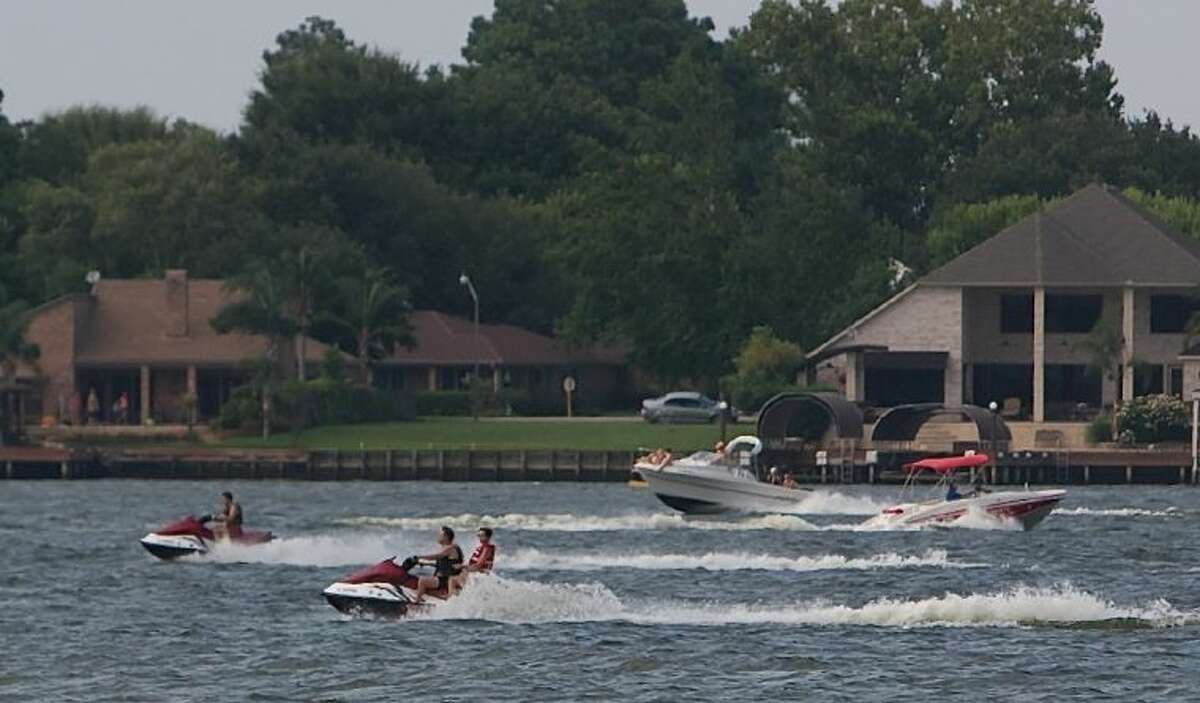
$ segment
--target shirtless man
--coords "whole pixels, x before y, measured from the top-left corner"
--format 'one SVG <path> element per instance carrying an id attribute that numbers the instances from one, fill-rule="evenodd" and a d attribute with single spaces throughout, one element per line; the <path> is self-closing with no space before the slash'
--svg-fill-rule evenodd
<path id="1" fill-rule="evenodd" d="M 222 514 L 213 517 L 214 521 L 223 523 L 223 533 L 231 538 L 240 537 L 242 533 L 243 513 L 240 504 L 234 501 L 233 493 L 226 491 L 221 494 L 222 500 Z"/>

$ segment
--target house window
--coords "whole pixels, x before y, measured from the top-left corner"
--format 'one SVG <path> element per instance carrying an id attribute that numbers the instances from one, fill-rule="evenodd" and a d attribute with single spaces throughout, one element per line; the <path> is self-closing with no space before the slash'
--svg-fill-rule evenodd
<path id="1" fill-rule="evenodd" d="M 1085 334 L 1091 331 L 1099 320 L 1103 309 L 1103 297 L 1099 295 L 1047 295 L 1045 305 L 1046 331 L 1052 333 L 1068 333 Z"/>
<path id="2" fill-rule="evenodd" d="M 1033 333 L 1033 296 L 1028 294 L 1002 294 L 1001 298 L 1000 313 L 1000 325 L 1001 333 L 1012 334 Z"/>
<path id="3" fill-rule="evenodd" d="M 1188 296 L 1174 295 L 1153 295 L 1151 299 L 1151 314 L 1150 329 L 1151 333 L 1181 333 L 1185 331 L 1191 318 L 1200 308 L 1200 300 Z"/>

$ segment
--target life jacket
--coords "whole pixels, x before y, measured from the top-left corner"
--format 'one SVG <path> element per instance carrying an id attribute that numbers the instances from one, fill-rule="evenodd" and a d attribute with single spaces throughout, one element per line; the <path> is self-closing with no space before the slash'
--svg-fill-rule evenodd
<path id="1" fill-rule="evenodd" d="M 438 557 L 435 567 L 435 573 L 439 576 L 447 576 L 459 574 L 463 563 L 463 555 L 462 551 L 457 545 L 453 545 L 454 551 L 454 555 L 445 555 Z"/>
<path id="2" fill-rule="evenodd" d="M 495 550 L 495 545 L 490 543 L 486 544 L 480 543 L 473 551 L 468 564 L 474 566 L 478 566 L 483 570 L 490 570 L 494 562 Z"/>

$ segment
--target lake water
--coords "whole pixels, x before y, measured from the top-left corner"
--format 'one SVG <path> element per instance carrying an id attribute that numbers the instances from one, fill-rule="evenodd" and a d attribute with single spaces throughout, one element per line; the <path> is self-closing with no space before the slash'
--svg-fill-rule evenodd
<path id="1" fill-rule="evenodd" d="M 619 700 L 1095 700 L 1197 699 L 1200 676 L 1200 491 L 1189 488 L 1072 488 L 1061 510 L 1028 534 L 985 522 L 966 527 L 883 532 L 857 528 L 893 494 L 888 488 L 848 487 L 807 499 L 802 516 L 683 520 L 643 491 L 619 485 L 390 483 L 210 483 L 115 481 L 0 483 L 0 695 L 2 700 Z M 321 589 L 355 568 L 389 556 L 431 551 L 434 530 L 443 523 L 460 528 L 468 551 L 476 524 L 493 525 L 499 547 L 497 575 L 473 580 L 464 594 L 427 617 L 397 622 L 345 617 L 323 602 Z M 264 547 L 228 549 L 205 558 L 162 563 L 141 550 L 138 537 L 180 514 L 208 512 L 225 487 L 239 495 L 250 527 L 272 529 L 281 539 Z"/>

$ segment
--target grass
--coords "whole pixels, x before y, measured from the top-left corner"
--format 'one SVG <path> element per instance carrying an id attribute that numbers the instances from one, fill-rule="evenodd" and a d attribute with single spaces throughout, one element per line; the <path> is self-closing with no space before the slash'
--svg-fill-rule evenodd
<path id="1" fill-rule="evenodd" d="M 412 422 L 329 426 L 310 429 L 297 434 L 283 433 L 265 441 L 257 437 L 234 437 L 223 440 L 222 445 L 241 448 L 378 449 L 585 450 L 636 450 L 640 448 L 666 447 L 677 451 L 709 447 L 720 438 L 719 425 L 653 425 L 634 419 L 560 420 L 549 419 L 525 420 L 451 418 L 425 418 Z M 754 427 L 748 424 L 729 424 L 726 436 L 753 433 Z"/>

